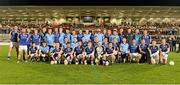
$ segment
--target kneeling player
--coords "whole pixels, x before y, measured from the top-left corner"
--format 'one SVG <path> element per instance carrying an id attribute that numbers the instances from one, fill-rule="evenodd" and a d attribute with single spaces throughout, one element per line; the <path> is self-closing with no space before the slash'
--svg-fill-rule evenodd
<path id="1" fill-rule="evenodd" d="M 90 60 L 91 61 L 91 65 L 94 65 L 93 61 L 94 63 L 94 47 L 92 46 L 92 42 L 88 42 L 88 45 L 85 49 L 85 57 L 86 59 L 84 61 L 85 66 L 87 64 L 87 60 Z"/>
<path id="2" fill-rule="evenodd" d="M 64 50 L 64 54 L 65 58 L 64 63 L 65 65 L 70 64 L 71 64 L 74 57 L 73 56 L 73 49 L 71 47 L 70 43 L 67 43 L 67 46 Z"/>
<path id="3" fill-rule="evenodd" d="M 82 42 L 78 42 L 78 46 L 77 47 L 76 46 L 74 50 L 75 64 L 79 64 L 80 61 L 82 65 L 83 63 L 84 54 L 83 51 Z"/>
<path id="4" fill-rule="evenodd" d="M 57 44 L 56 42 L 55 47 L 52 51 L 51 54 L 51 64 L 60 64 L 61 59 L 62 51 L 58 42 Z"/>
<path id="5" fill-rule="evenodd" d="M 141 57 L 141 54 L 138 53 L 138 45 L 136 44 L 136 40 L 134 39 L 133 38 L 132 43 L 129 47 L 130 52 L 129 56 L 130 54 L 130 58 L 129 59 L 131 64 L 131 61 L 137 61 L 138 64 Z"/>
<path id="6" fill-rule="evenodd" d="M 106 60 L 105 58 L 106 62 L 107 62 L 111 64 L 114 63 L 115 59 L 114 61 L 115 57 L 114 53 L 114 49 L 111 42 L 110 44 L 109 42 L 108 46 L 105 51 L 106 52 L 105 55 Z M 103 64 L 105 64 L 105 62 L 103 60 Z"/>
<path id="7" fill-rule="evenodd" d="M 100 59 L 101 61 L 103 57 L 104 59 L 104 49 L 101 42 L 99 42 L 97 47 L 95 49 L 95 53 L 96 57 L 95 61 L 96 65 L 99 65 L 100 63 Z"/>
<path id="8" fill-rule="evenodd" d="M 49 51 L 49 46 L 46 45 L 46 42 L 44 42 L 43 41 L 42 46 L 40 46 L 39 52 L 40 56 L 44 62 L 45 61 L 46 61 L 48 57 Z"/>
<path id="9" fill-rule="evenodd" d="M 159 62 L 159 48 L 156 44 L 156 40 L 155 42 L 153 39 L 152 44 L 153 45 L 149 46 L 149 51 L 151 59 L 151 63 L 154 64 L 158 64 Z"/>
<path id="10" fill-rule="evenodd" d="M 36 60 L 36 62 L 39 56 L 38 53 L 38 50 L 35 43 L 33 41 L 32 45 L 29 50 L 30 60 L 32 61 Z"/>
<path id="11" fill-rule="evenodd" d="M 162 42 L 160 46 L 160 58 L 161 64 L 166 64 L 167 62 L 168 54 L 170 50 L 170 47 L 168 43 L 167 44 L 165 39 L 162 39 Z"/>

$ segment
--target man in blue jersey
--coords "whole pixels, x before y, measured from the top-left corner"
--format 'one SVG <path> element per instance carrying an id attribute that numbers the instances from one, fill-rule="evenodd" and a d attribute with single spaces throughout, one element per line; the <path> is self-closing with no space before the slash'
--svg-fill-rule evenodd
<path id="1" fill-rule="evenodd" d="M 145 43 L 149 45 L 151 43 L 151 39 L 150 34 L 149 36 L 146 29 L 143 33 L 142 37 L 145 41 Z"/>
<path id="2" fill-rule="evenodd" d="M 50 49 L 52 47 L 55 39 L 54 40 L 54 35 L 52 33 L 52 29 L 48 29 L 48 33 L 45 35 L 46 39 L 46 42 Z"/>
<path id="3" fill-rule="evenodd" d="M 84 37 L 82 30 L 79 30 L 79 34 L 78 32 L 77 37 L 78 42 L 82 41 L 83 35 Z"/>
<path id="4" fill-rule="evenodd" d="M 107 48 L 105 50 L 105 57 L 106 61 L 105 63 L 103 59 L 103 64 L 107 63 L 107 62 L 111 64 L 113 64 L 115 60 L 114 49 L 112 43 L 109 43 Z"/>
<path id="5" fill-rule="evenodd" d="M 135 34 L 133 34 L 133 38 L 136 39 L 136 44 L 139 45 L 140 44 L 140 40 L 142 35 L 139 33 L 139 29 L 136 29 L 135 32 Z"/>
<path id="6" fill-rule="evenodd" d="M 66 31 L 65 38 L 69 39 L 68 40 L 68 42 L 71 42 L 71 34 L 69 30 L 67 29 Z"/>
<path id="7" fill-rule="evenodd" d="M 79 64 L 79 61 L 82 65 L 83 64 L 84 52 L 84 47 L 82 46 L 82 42 L 78 42 L 78 46 L 76 46 L 74 50 L 75 64 Z"/>
<path id="8" fill-rule="evenodd" d="M 88 60 L 90 60 L 92 66 L 93 64 L 94 66 L 94 52 L 95 50 L 92 44 L 92 42 L 88 42 L 88 45 L 85 49 L 85 56 L 86 60 L 85 58 L 84 63 L 86 65 Z"/>
<path id="9" fill-rule="evenodd" d="M 74 40 L 74 38 L 77 38 L 76 32 L 77 31 L 73 30 L 71 36 L 70 35 L 71 38 L 71 42 L 70 40 L 71 44 Z"/>
<path id="10" fill-rule="evenodd" d="M 47 29 L 44 27 L 41 32 L 40 34 L 41 38 L 41 44 L 44 42 L 46 42 L 46 37 Z"/>
<path id="11" fill-rule="evenodd" d="M 39 50 L 39 54 L 41 58 L 41 60 L 42 60 L 46 61 L 48 57 L 49 51 L 49 45 L 48 47 L 45 41 L 44 43 L 43 41 L 42 46 L 40 46 Z"/>
<path id="12" fill-rule="evenodd" d="M 55 43 L 55 48 L 52 50 L 51 55 L 51 60 L 50 64 L 60 64 L 61 63 L 60 60 L 61 62 L 62 49 L 61 47 L 60 49 L 60 44 L 59 43 Z"/>
<path id="13" fill-rule="evenodd" d="M 71 45 L 68 41 L 67 46 L 64 50 L 63 50 L 65 58 L 64 63 L 66 66 L 66 62 L 68 64 L 71 64 L 74 57 L 73 54 L 73 48 L 72 50 Z"/>
<path id="14" fill-rule="evenodd" d="M 59 28 L 55 28 L 53 33 L 54 37 L 54 41 L 55 43 L 59 43 L 60 32 L 59 34 L 58 29 Z"/>
<path id="15" fill-rule="evenodd" d="M 32 43 L 32 38 L 31 40 L 32 36 L 32 34 L 30 29 L 27 29 L 27 36 L 28 34 L 27 43 L 28 51 L 28 53 L 30 48 Z M 28 54 L 28 56 L 30 56 L 29 53 Z"/>
<path id="16" fill-rule="evenodd" d="M 16 25 L 13 30 L 13 31 L 10 32 L 10 43 L 8 55 L 8 60 L 10 60 L 12 50 L 15 46 L 17 55 L 17 57 L 19 52 L 18 51 L 18 27 Z"/>
<path id="17" fill-rule="evenodd" d="M 101 29 L 97 29 L 97 33 L 95 33 L 95 37 L 97 37 L 98 38 L 98 42 L 102 42 L 104 37 L 104 34 L 101 33 Z"/>
<path id="18" fill-rule="evenodd" d="M 89 30 L 86 30 L 86 33 L 84 35 L 85 43 L 89 43 L 88 42 L 90 39 L 91 33 L 90 35 Z"/>
<path id="19" fill-rule="evenodd" d="M 60 34 L 59 38 L 59 42 L 62 46 L 62 43 L 64 43 L 65 33 L 63 32 L 63 28 L 59 28 L 59 32 Z"/>
<path id="20" fill-rule="evenodd" d="M 153 45 L 149 46 L 149 50 L 151 59 L 151 64 L 158 64 L 159 62 L 159 47 L 157 45 L 155 39 L 154 41 L 153 39 L 152 44 Z"/>
<path id="21" fill-rule="evenodd" d="M 140 63 L 145 63 L 147 61 L 148 64 L 150 64 L 150 56 L 147 54 L 149 54 L 148 51 L 148 45 L 146 44 L 144 39 L 141 39 L 141 42 L 139 46 L 139 51 L 142 56 L 140 60 Z"/>
<path id="22" fill-rule="evenodd" d="M 170 53 L 170 47 L 168 43 L 166 43 L 166 39 L 162 39 L 162 42 L 159 47 L 160 49 L 160 58 L 161 64 L 166 64 L 167 63 L 168 55 L 169 51 Z"/>
<path id="23" fill-rule="evenodd" d="M 35 28 L 34 33 L 32 36 L 32 43 L 33 41 L 36 45 L 37 49 L 39 49 L 40 42 L 41 38 L 40 40 L 40 35 L 38 34 L 38 30 L 36 29 Z"/>
<path id="24" fill-rule="evenodd" d="M 120 40 L 119 44 L 120 43 L 122 43 L 122 41 L 125 36 L 123 33 L 123 32 L 124 31 L 122 27 L 119 31 L 119 35 L 118 33 Z"/>
<path id="25" fill-rule="evenodd" d="M 121 63 L 125 63 L 128 59 L 129 54 L 128 56 L 129 50 L 129 45 L 126 41 L 126 40 L 125 36 L 122 41 L 122 42 L 119 47 L 120 47 L 120 50 L 121 54 L 120 52 L 119 62 Z"/>
<path id="26" fill-rule="evenodd" d="M 139 62 L 139 61 L 141 58 L 141 54 L 138 53 L 138 45 L 136 44 L 136 40 L 134 39 L 133 38 L 132 43 L 129 47 L 130 52 L 129 56 L 130 54 L 130 58 L 129 59 L 131 64 L 131 61 L 137 61 L 138 64 Z"/>
<path id="27" fill-rule="evenodd" d="M 35 59 L 37 61 L 38 56 L 39 58 L 38 50 L 35 43 L 33 41 L 32 45 L 29 50 L 30 60 L 33 62 Z"/>
<path id="28" fill-rule="evenodd" d="M 24 55 L 24 59 L 25 63 L 27 62 L 26 58 L 27 60 L 27 40 L 28 36 L 26 32 L 26 29 L 24 28 L 22 28 L 21 33 L 19 35 L 19 52 L 18 59 L 17 63 L 20 63 L 21 55 L 25 54 Z"/>

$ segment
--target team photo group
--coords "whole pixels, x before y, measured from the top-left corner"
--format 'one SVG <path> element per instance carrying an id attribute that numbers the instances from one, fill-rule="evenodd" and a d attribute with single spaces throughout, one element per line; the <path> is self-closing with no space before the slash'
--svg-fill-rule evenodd
<path id="1" fill-rule="evenodd" d="M 170 47 L 165 38 L 161 39 L 161 43 L 157 43 L 157 41 L 152 39 L 146 30 L 140 32 L 139 29 L 132 30 L 130 29 L 126 29 L 126 34 L 124 29 L 116 29 L 118 28 L 110 29 L 104 29 L 98 28 L 95 30 L 73 30 L 65 29 L 61 27 L 47 28 L 45 27 L 39 30 L 37 29 L 32 30 L 26 27 L 14 26 L 13 30 L 10 33 L 10 45 L 8 53 L 8 60 L 11 61 L 12 52 L 13 48 L 16 48 L 17 60 L 17 64 L 22 62 L 26 63 L 37 62 L 44 62 L 52 64 L 62 64 L 66 65 L 71 64 L 81 64 L 88 65 L 86 64 L 95 65 L 112 65 L 115 63 L 129 63 L 127 64 L 135 63 L 142 64 L 140 63 L 157 64 L 167 64 L 168 54 L 170 50 Z"/>

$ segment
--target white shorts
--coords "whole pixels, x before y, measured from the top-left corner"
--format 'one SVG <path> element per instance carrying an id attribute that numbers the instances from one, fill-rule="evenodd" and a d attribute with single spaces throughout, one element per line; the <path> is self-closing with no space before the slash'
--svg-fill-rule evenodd
<path id="1" fill-rule="evenodd" d="M 131 53 L 131 55 L 136 57 L 137 55 L 138 57 L 138 53 Z"/>
<path id="2" fill-rule="evenodd" d="M 160 56 L 159 55 L 159 51 L 157 51 L 157 52 L 150 55 L 152 57 Z"/>
<path id="3" fill-rule="evenodd" d="M 167 60 L 168 56 L 169 55 L 165 52 L 162 52 L 162 58 L 166 60 Z"/>
<path id="4" fill-rule="evenodd" d="M 10 46 L 11 48 L 16 47 L 17 48 L 18 47 L 18 43 L 16 42 L 10 42 Z"/>
<path id="5" fill-rule="evenodd" d="M 27 45 L 20 45 L 19 47 L 19 51 L 27 51 Z"/>
<path id="6" fill-rule="evenodd" d="M 83 56 L 83 54 L 80 54 L 76 56 L 78 57 L 76 58 L 81 59 Z"/>

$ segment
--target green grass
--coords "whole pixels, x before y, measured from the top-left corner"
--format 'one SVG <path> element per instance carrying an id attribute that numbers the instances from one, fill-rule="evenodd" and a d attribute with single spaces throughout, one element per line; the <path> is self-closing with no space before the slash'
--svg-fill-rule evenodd
<path id="1" fill-rule="evenodd" d="M 156 84 L 166 84 L 164 83 L 173 84 L 180 83 L 180 53 L 170 53 L 169 60 L 174 60 L 175 62 L 175 66 L 166 65 L 162 65 L 136 64 L 114 64 L 111 66 L 101 66 L 81 65 L 67 65 L 69 66 L 61 65 L 51 65 L 46 63 L 38 62 L 31 63 L 29 62 L 26 64 L 22 62 L 19 64 L 16 63 L 16 56 L 12 56 L 12 61 L 8 61 L 6 60 L 7 54 L 8 51 L 7 46 L 0 46 L 0 83 L 5 84 L 14 84 L 12 83 L 19 84 L 57 84 L 61 83 L 70 84 L 76 83 L 77 84 L 90 84 L 88 83 L 103 84 L 107 83 L 110 84 L 117 84 L 115 83 L 122 84 L 147 84 L 151 83 Z M 13 52 L 13 55 L 15 55 L 15 52 Z"/>

